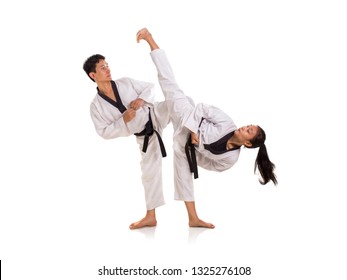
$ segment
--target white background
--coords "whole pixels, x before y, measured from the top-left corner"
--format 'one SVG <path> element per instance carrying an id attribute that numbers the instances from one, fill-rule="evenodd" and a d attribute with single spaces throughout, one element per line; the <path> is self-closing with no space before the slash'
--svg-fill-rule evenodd
<path id="1" fill-rule="evenodd" d="M 149 267 L 190 269 L 194 266 L 251 266 L 253 275 L 234 279 L 346 279 L 346 158 L 346 78 L 347 70 L 346 9 L 341 1 L 113 1 L 34 1 L 2 1 L 0 5 L 1 55 L 0 77 L 1 81 L 0 124 L 1 129 L 0 164 L 0 255 L 3 279 L 102 279 L 97 270 L 103 266 L 128 268 Z M 89 105 L 96 92 L 95 87 L 82 70 L 83 61 L 94 52 L 104 54 L 111 67 L 113 78 L 127 76 L 156 83 L 156 100 L 163 99 L 149 55 L 148 45 L 135 42 L 135 34 L 141 27 L 148 27 L 161 47 L 166 50 L 180 85 L 196 102 L 204 102 L 220 107 L 230 115 L 238 126 L 252 123 L 261 125 L 267 133 L 267 146 L 271 160 L 275 163 L 279 184 L 260 185 L 253 169 L 256 151 L 243 149 L 238 163 L 229 171 L 217 174 L 200 170 L 200 178 L 195 181 L 197 210 L 201 218 L 216 225 L 215 230 L 189 229 L 184 204 L 173 200 L 172 153 L 171 126 L 165 131 L 164 138 L 169 153 L 163 164 L 166 205 L 157 210 L 157 228 L 129 231 L 128 226 L 146 213 L 140 177 L 139 154 L 134 137 L 107 141 L 97 136 L 89 115 Z M 192 279 L 189 272 L 173 279 Z M 230 276 L 211 276 L 210 279 L 231 279 Z"/>

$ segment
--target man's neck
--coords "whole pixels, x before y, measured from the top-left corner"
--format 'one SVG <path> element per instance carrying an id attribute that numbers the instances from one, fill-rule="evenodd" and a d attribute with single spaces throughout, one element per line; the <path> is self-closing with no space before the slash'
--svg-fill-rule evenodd
<path id="1" fill-rule="evenodd" d="M 103 82 L 101 83 L 97 83 L 98 88 L 101 93 L 110 97 L 111 95 L 112 97 L 114 93 L 113 92 L 113 91 L 111 82 Z"/>

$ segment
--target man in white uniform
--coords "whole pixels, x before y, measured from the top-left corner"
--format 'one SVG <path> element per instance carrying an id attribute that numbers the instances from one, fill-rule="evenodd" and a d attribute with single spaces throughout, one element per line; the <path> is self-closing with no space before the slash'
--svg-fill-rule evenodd
<path id="1" fill-rule="evenodd" d="M 162 157 L 167 156 L 161 138 L 162 131 L 169 122 L 169 117 L 165 104 L 154 102 L 153 84 L 136 80 L 129 78 L 121 78 L 113 81 L 111 77 L 111 72 L 104 56 L 98 54 L 90 57 L 85 61 L 83 67 L 89 78 L 97 84 L 97 93 L 90 106 L 91 117 L 97 133 L 105 139 L 130 136 L 135 134 L 137 139 L 141 154 L 141 159 L 142 181 L 144 188 L 147 212 L 144 218 L 130 225 L 130 229 L 135 229 L 147 226 L 156 226 L 157 222 L 156 220 L 155 209 L 165 203 L 163 195 L 162 182 Z"/>
<path id="2" fill-rule="evenodd" d="M 238 129 L 230 117 L 222 111 L 216 107 L 200 103 L 195 106 L 191 99 L 185 95 L 176 82 L 172 69 L 164 51 L 160 49 L 147 29 L 143 28 L 137 34 L 137 41 L 144 40 L 149 44 L 151 51 L 151 57 L 157 69 L 159 82 L 165 97 L 165 101 L 169 111 L 170 116 L 174 129 L 173 141 L 174 143 L 174 171 L 175 199 L 184 201 L 188 212 L 189 226 L 194 227 L 201 227 L 214 228 L 213 224 L 205 222 L 198 218 L 195 206 L 194 190 L 192 176 L 194 172 L 194 178 L 198 178 L 197 165 L 206 169 L 220 172 L 230 168 L 237 162 L 240 152 L 240 147 L 243 145 L 250 148 L 261 147 L 261 151 L 266 153 L 266 166 L 271 167 L 270 176 L 266 173 L 262 183 L 267 183 L 270 179 L 277 183 L 276 179 L 272 171 L 273 165 L 268 159 L 264 142 L 265 140 L 265 134 L 259 126 L 251 125 L 245 126 Z"/>

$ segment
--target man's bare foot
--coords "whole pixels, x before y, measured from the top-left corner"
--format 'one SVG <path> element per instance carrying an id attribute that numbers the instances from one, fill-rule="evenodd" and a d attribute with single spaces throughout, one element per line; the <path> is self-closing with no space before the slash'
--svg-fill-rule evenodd
<path id="1" fill-rule="evenodd" d="M 149 45 L 151 49 L 151 51 L 156 50 L 154 49 L 159 49 L 159 47 L 154 40 L 151 34 L 148 30 L 147 28 L 142 28 L 144 29 L 139 30 L 136 35 L 136 39 L 139 44 L 140 40 L 145 40 Z"/>
<path id="2" fill-rule="evenodd" d="M 145 227 L 153 227 L 157 225 L 157 222 L 155 214 L 155 209 L 151 210 L 148 210 L 145 217 L 142 219 L 136 222 L 132 223 L 129 227 L 131 229 L 137 229 Z"/>
<path id="3" fill-rule="evenodd" d="M 145 227 L 153 227 L 157 225 L 157 221 L 156 220 L 148 219 L 146 217 L 144 218 L 139 221 L 133 223 L 128 227 L 131 229 L 137 229 Z"/>
<path id="4" fill-rule="evenodd" d="M 216 227 L 213 224 L 205 222 L 199 219 L 194 219 L 196 220 L 190 220 L 189 223 L 189 227 L 201 227 L 208 228 L 212 229 Z"/>

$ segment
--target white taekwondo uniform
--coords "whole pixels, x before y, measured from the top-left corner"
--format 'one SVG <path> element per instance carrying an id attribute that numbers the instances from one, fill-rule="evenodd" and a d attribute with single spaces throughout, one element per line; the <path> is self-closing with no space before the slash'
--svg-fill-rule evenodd
<path id="1" fill-rule="evenodd" d="M 143 131 L 149 119 L 150 112 L 154 129 L 161 135 L 162 131 L 169 122 L 169 117 L 165 103 L 154 102 L 154 96 L 153 91 L 154 85 L 150 83 L 139 81 L 129 78 L 122 78 L 114 81 L 118 90 L 120 99 L 125 108 L 129 108 L 129 104 L 135 99 L 140 98 L 145 101 L 144 105 L 136 111 L 136 117 L 127 123 L 125 123 L 121 112 L 117 107 L 120 102 L 115 102 L 98 91 L 90 106 L 91 117 L 97 133 L 105 139 L 110 139 L 129 136 Z M 144 188 L 147 211 L 165 204 L 162 186 L 162 156 L 157 133 L 154 133 L 149 139 L 147 151 L 143 153 L 144 136 L 136 136 L 141 153 L 141 159 L 142 181 Z"/>
<path id="2" fill-rule="evenodd" d="M 196 159 L 197 165 L 209 170 L 221 172 L 232 167 L 239 158 L 240 149 L 226 150 L 226 142 L 237 128 L 231 118 L 221 110 L 213 106 L 200 103 L 195 106 L 191 99 L 184 94 L 177 84 L 175 80 L 174 74 L 164 51 L 159 48 L 151 52 L 151 56 L 158 72 L 158 80 L 164 94 L 166 102 L 174 129 L 173 143 L 174 153 L 174 174 L 175 196 L 175 200 L 194 201 L 194 193 L 193 180 L 185 149 L 188 138 L 191 132 L 199 134 L 199 144 L 195 146 Z M 219 143 L 219 149 L 213 150 L 217 145 Z"/>

